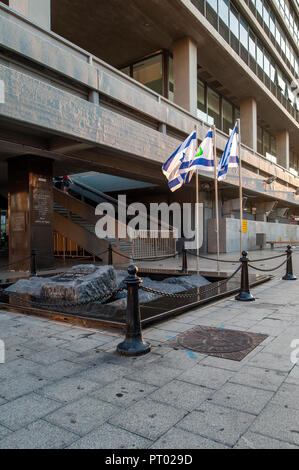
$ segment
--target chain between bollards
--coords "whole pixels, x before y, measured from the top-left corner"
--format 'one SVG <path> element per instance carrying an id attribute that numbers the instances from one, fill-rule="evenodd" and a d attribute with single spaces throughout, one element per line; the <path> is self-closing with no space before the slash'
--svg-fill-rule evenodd
<path id="1" fill-rule="evenodd" d="M 287 248 L 286 252 L 287 258 L 286 269 L 286 273 L 284 277 L 281 279 L 286 280 L 294 280 L 298 279 L 293 274 L 292 255 L 292 249 L 291 245 L 288 245 Z"/>
<path id="2" fill-rule="evenodd" d="M 181 272 L 183 273 L 187 273 L 188 271 L 188 265 L 187 252 L 186 248 L 183 248 L 182 251 L 182 267 Z"/>
<path id="3" fill-rule="evenodd" d="M 248 257 L 248 253 L 245 251 L 242 252 L 242 257 L 240 260 L 241 264 L 242 262 L 241 279 L 241 283 L 240 292 L 235 298 L 235 300 L 242 301 L 253 301 L 256 299 L 251 295 L 250 290 L 249 281 L 248 268 L 248 264 L 249 260 Z"/>
<path id="4" fill-rule="evenodd" d="M 110 242 L 108 249 L 108 265 L 113 266 L 113 248 L 111 243 Z"/>
<path id="5" fill-rule="evenodd" d="M 36 249 L 32 249 L 31 252 L 31 273 L 31 277 L 36 277 L 37 275 L 37 263 L 36 261 L 37 253 Z"/>
<path id="6" fill-rule="evenodd" d="M 139 299 L 139 287 L 143 280 L 137 276 L 138 270 L 137 266 L 129 266 L 128 270 L 129 276 L 124 281 L 127 288 L 127 301 L 126 324 L 126 336 L 124 341 L 117 346 L 117 350 L 121 355 L 130 356 L 134 356 L 145 355 L 151 351 L 151 345 L 143 340 L 141 328 L 141 321 Z"/>

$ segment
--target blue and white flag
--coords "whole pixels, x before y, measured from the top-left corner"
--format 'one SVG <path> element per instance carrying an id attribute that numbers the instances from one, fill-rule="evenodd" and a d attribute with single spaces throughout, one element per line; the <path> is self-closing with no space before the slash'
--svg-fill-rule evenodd
<path id="1" fill-rule="evenodd" d="M 191 166 L 192 169 L 195 170 L 214 171 L 214 156 L 213 135 L 213 131 L 211 128 L 200 145 Z"/>
<path id="2" fill-rule="evenodd" d="M 217 179 L 220 181 L 225 179 L 229 168 L 238 167 L 239 163 L 239 142 L 238 127 L 237 123 L 236 123 L 228 141 L 225 149 L 219 164 L 218 171 L 218 175 Z"/>
<path id="3" fill-rule="evenodd" d="M 171 156 L 162 167 L 162 171 L 168 180 L 168 185 L 171 191 L 173 192 L 180 188 L 184 183 L 188 183 L 191 179 L 193 172 L 189 170 L 191 163 L 194 159 L 196 152 L 196 130 L 187 137 L 187 138 L 180 146 Z"/>

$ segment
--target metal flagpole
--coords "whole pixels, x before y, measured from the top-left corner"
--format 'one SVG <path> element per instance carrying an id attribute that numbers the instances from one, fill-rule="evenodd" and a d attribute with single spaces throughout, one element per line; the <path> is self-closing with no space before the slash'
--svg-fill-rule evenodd
<path id="1" fill-rule="evenodd" d="M 198 246 L 199 242 L 199 205 L 198 207 L 199 201 L 199 173 L 197 168 L 196 170 L 196 207 L 195 220 L 196 240 L 196 254 L 197 254 L 196 258 L 196 262 L 197 274 L 199 274 L 199 250 Z M 196 134 L 197 138 L 197 148 L 199 147 L 198 130 L 198 125 L 195 125 Z"/>
<path id="2" fill-rule="evenodd" d="M 199 205 L 198 207 L 199 201 L 199 173 L 197 168 L 196 170 L 196 215 L 195 219 L 196 237 L 196 247 L 197 247 L 196 251 L 197 255 L 196 259 L 197 263 L 197 274 L 199 274 L 199 250 L 198 246 L 199 242 Z"/>
<path id="3" fill-rule="evenodd" d="M 242 180 L 242 170 L 241 149 L 241 136 L 240 119 L 237 120 L 238 130 L 238 144 L 239 172 L 239 188 L 240 208 L 240 254 L 242 257 L 242 239 L 243 231 L 242 233 L 243 223 L 243 201 Z"/>
<path id="4" fill-rule="evenodd" d="M 217 168 L 217 158 L 216 137 L 216 127 L 214 124 L 213 129 L 213 139 L 214 161 L 214 166 L 215 196 L 215 200 L 216 222 L 216 234 L 217 256 L 217 271 L 220 272 L 221 268 L 219 259 L 220 257 L 220 248 L 219 235 L 220 237 L 219 230 L 219 208 L 218 189 Z"/>

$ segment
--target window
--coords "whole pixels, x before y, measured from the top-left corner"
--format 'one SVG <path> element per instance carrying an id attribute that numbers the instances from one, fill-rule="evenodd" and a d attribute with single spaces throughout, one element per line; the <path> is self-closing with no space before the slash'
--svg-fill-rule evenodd
<path id="1" fill-rule="evenodd" d="M 200 80 L 198 80 L 197 83 L 197 93 L 198 105 L 197 103 L 198 109 L 199 109 L 203 112 L 206 113 L 206 108 L 205 91 L 205 87 L 204 83 Z"/>
<path id="2" fill-rule="evenodd" d="M 221 129 L 220 110 L 220 96 L 214 91 L 210 88 L 208 86 L 207 97 L 208 111 L 208 115 L 212 117 L 214 119 L 215 125 L 218 129 Z"/>
<path id="3" fill-rule="evenodd" d="M 223 98 L 222 101 L 222 109 L 223 121 L 223 125 L 222 130 L 227 134 L 229 134 L 230 129 L 234 128 L 233 127 L 233 105 Z"/>
<path id="4" fill-rule="evenodd" d="M 133 65 L 133 78 L 146 86 L 156 92 L 162 95 L 162 79 L 163 75 L 162 54 L 158 54 L 160 55 L 155 56 Z"/>

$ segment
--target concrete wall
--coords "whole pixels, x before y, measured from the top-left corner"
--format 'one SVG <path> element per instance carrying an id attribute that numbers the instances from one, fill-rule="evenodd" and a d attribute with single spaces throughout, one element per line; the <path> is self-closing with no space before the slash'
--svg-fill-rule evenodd
<path id="1" fill-rule="evenodd" d="M 292 236 L 294 241 L 299 241 L 299 225 L 284 224 L 255 221 L 247 221 L 248 232 L 243 234 L 243 250 L 254 250 L 260 248 L 256 244 L 256 233 L 266 233 L 266 241 L 279 241 L 280 237 L 281 237 L 283 241 L 290 241 Z M 224 253 L 238 251 L 240 244 L 239 239 L 240 241 L 240 219 L 220 219 L 220 251 Z M 215 221 L 213 218 L 208 221 L 208 253 L 216 253 L 216 244 Z"/>

